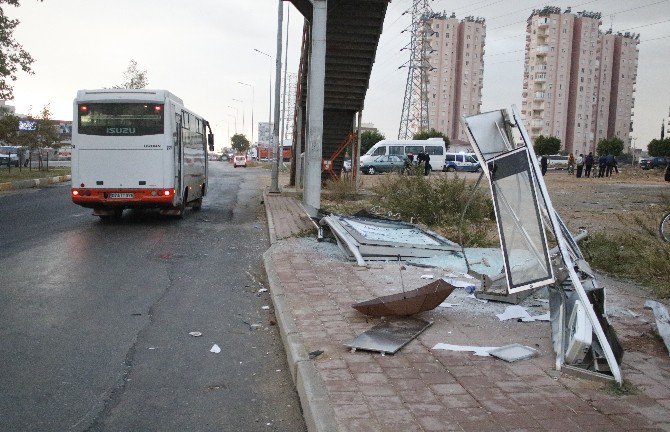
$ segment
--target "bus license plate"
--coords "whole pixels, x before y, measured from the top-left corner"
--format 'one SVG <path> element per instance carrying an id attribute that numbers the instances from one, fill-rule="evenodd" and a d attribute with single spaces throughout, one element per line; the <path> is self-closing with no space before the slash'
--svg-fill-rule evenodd
<path id="1" fill-rule="evenodd" d="M 112 199 L 123 199 L 134 198 L 134 193 L 110 193 L 109 196 Z"/>

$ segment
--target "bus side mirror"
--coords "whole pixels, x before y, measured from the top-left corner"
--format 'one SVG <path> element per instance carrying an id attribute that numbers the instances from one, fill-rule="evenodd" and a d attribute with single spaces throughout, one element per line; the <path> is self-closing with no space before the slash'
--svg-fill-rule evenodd
<path id="1" fill-rule="evenodd" d="M 209 147 L 209 151 L 214 151 L 214 135 L 213 133 L 209 133 L 207 139 Z"/>

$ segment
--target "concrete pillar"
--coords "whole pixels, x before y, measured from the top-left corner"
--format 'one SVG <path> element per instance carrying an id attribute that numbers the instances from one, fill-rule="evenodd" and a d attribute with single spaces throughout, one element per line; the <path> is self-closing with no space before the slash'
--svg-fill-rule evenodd
<path id="1" fill-rule="evenodd" d="M 313 15 L 311 33 L 311 46 L 309 76 L 309 92 L 308 123 L 309 127 L 306 146 L 307 152 L 305 175 L 305 186 L 303 196 L 303 203 L 306 210 L 311 216 L 316 216 L 317 212 L 320 207 L 323 130 L 323 121 L 325 81 L 326 37 L 327 13 L 328 0 L 312 0 L 313 8 Z"/>
<path id="2" fill-rule="evenodd" d="M 297 113 L 297 121 L 295 133 L 296 135 L 295 145 L 296 145 L 294 156 L 295 158 L 295 184 L 298 189 L 303 187 L 303 172 L 302 174 L 303 167 L 302 159 L 301 155 L 302 151 L 302 116 L 303 118 L 302 107 L 300 105 L 296 107 Z"/>

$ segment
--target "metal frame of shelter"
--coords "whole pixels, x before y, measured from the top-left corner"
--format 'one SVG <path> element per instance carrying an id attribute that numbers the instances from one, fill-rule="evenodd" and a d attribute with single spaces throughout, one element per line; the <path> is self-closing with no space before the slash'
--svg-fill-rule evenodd
<path id="1" fill-rule="evenodd" d="M 530 137 L 525 129 L 518 109 L 513 104 L 510 116 L 507 110 L 499 110 L 460 119 L 481 165 L 488 179 L 493 197 L 509 292 L 513 293 L 549 285 L 559 293 L 556 297 L 556 310 L 552 307 L 552 334 L 556 355 L 556 370 L 564 367 L 611 378 L 622 384 L 620 363 L 623 353 L 615 333 L 604 314 L 605 291 L 599 287 L 575 240 L 554 208 L 542 176 Z M 584 310 L 590 328 L 597 339 L 587 347 L 591 355 L 589 364 L 572 365 L 566 363 L 566 353 L 572 334 L 574 321 L 569 318 L 566 291 L 571 289 L 570 284 L 580 303 L 579 308 Z M 529 259 L 524 268 L 532 274 L 541 275 L 533 280 L 514 280 L 511 254 L 515 253 L 507 242 L 507 236 L 511 228 L 521 244 L 527 246 Z M 558 253 L 552 261 L 547 244 L 545 225 L 550 228 L 558 245 Z M 521 142 L 514 143 L 513 132 L 514 128 L 519 132 Z M 512 198 L 519 197 L 518 201 L 510 203 L 504 192 L 509 191 Z M 509 180 L 512 176 L 516 176 L 512 181 L 519 190 L 513 191 Z M 515 210 L 525 205 L 526 212 L 522 214 Z M 529 211 L 528 200 L 532 200 L 534 212 Z M 601 364 L 602 356 L 606 360 L 607 366 Z M 527 193 L 524 203 L 522 193 Z M 535 218 L 526 216 L 533 213 Z"/>

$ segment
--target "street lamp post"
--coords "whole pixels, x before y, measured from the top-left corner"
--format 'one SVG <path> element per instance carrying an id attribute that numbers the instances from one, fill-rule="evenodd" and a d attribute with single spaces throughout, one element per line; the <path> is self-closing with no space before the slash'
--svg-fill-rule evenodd
<path id="1" fill-rule="evenodd" d="M 270 74 L 269 85 L 269 108 L 268 127 L 269 129 L 271 122 L 272 124 L 272 70 Z M 260 50 L 256 49 L 254 49 L 254 51 L 265 56 L 270 59 L 274 61 L 274 57 Z M 272 144 L 272 140 L 270 137 L 268 144 L 268 145 Z"/>
<path id="2" fill-rule="evenodd" d="M 255 99 L 254 95 L 255 91 L 254 90 L 254 86 L 250 84 L 242 82 L 237 82 L 240 84 L 246 86 L 251 87 L 252 92 L 252 96 L 251 117 L 252 126 L 251 135 L 251 142 L 253 146 L 254 144 L 254 129 L 255 125 L 254 120 L 254 99 Z"/>
<path id="3" fill-rule="evenodd" d="M 235 134 L 237 134 L 238 133 L 237 129 L 237 125 L 238 109 L 235 107 L 228 105 L 228 108 L 234 109 L 235 111 Z"/>
<path id="4" fill-rule="evenodd" d="M 239 99 L 232 99 L 233 101 L 238 102 L 242 104 L 242 112 L 243 116 L 242 121 L 242 129 L 243 133 L 246 132 L 245 121 L 245 112 L 244 101 Z"/>

